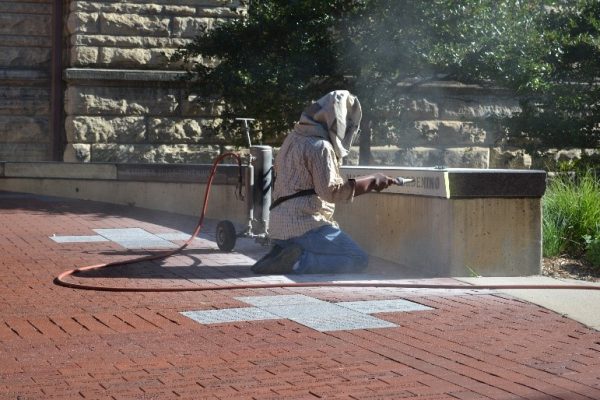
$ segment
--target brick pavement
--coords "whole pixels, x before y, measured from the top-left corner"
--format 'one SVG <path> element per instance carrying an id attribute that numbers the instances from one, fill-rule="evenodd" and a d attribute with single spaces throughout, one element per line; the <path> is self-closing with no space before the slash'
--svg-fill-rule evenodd
<path id="1" fill-rule="evenodd" d="M 63 270 L 140 255 L 148 251 L 126 249 L 113 242 L 55 243 L 50 235 L 94 235 L 93 229 L 140 228 L 152 233 L 175 231 L 191 232 L 196 221 L 190 217 L 103 204 L 0 192 L 0 399 L 316 399 L 320 398 L 445 400 L 454 399 L 600 399 L 600 333 L 543 308 L 491 291 L 414 290 L 363 288 L 288 288 L 167 293 L 127 293 L 72 290 L 53 285 L 52 279 Z M 330 302 L 403 299 L 432 308 L 414 312 L 381 312 L 376 317 L 397 325 L 389 328 L 337 330 L 320 332 L 286 318 L 202 325 L 183 315 L 181 311 L 230 309 L 249 306 L 238 299 L 253 296 L 301 295 Z M 233 283 L 289 281 L 289 277 L 255 277 L 248 267 L 265 250 L 249 240 L 241 242 L 235 253 L 223 254 L 217 251 L 210 234 L 214 225 L 209 224 L 200 239 L 184 253 L 159 262 L 141 264 L 90 273 L 75 279 L 107 285 L 150 286 L 228 285 Z M 398 267 L 375 260 L 372 270 L 393 280 Z M 445 279 L 430 279 L 426 282 L 449 282 Z"/>

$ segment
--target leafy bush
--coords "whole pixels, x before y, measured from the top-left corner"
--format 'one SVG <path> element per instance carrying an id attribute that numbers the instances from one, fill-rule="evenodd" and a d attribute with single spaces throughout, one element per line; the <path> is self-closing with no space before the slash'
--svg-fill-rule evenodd
<path id="1" fill-rule="evenodd" d="M 596 84 L 600 71 L 600 2 L 596 0 L 429 0 L 258 0 L 249 2 L 248 13 L 242 17 L 229 19 L 212 29 L 200 33 L 193 42 L 178 50 L 171 60 L 182 61 L 190 67 L 190 89 L 206 101 L 219 97 L 223 101 L 222 124 L 214 128 L 228 140 L 242 145 L 244 135 L 234 117 L 256 117 L 255 127 L 261 143 L 278 145 L 309 100 L 318 98 L 327 91 L 344 88 L 357 95 L 363 105 L 363 133 L 360 137 L 361 163 L 369 163 L 369 146 L 391 144 L 390 132 L 404 130 L 405 116 L 413 113 L 409 102 L 398 101 L 413 88 L 433 80 L 444 80 L 504 87 L 514 90 L 523 103 L 521 112 L 515 112 L 507 119 L 498 114 L 494 120 L 503 125 L 506 143 L 531 150 L 559 147 L 596 148 L 600 140 L 599 121 L 600 87 Z"/>
<path id="2" fill-rule="evenodd" d="M 586 258 L 592 265 L 596 267 L 600 267 L 600 228 L 598 233 L 597 231 L 597 236 L 593 237 L 587 234 L 584 238 L 587 246 L 586 253 Z"/>
<path id="3" fill-rule="evenodd" d="M 580 257 L 587 249 L 589 257 L 599 251 L 600 243 L 595 242 L 600 236 L 600 182 L 594 172 L 586 172 L 573 175 L 561 174 L 550 181 L 547 191 L 543 199 L 543 252 L 545 256 L 569 255 L 575 257 Z"/>

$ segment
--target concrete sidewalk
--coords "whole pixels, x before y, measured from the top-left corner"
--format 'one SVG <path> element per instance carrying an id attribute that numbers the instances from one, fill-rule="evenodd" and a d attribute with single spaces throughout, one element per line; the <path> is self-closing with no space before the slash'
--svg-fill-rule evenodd
<path id="1" fill-rule="evenodd" d="M 317 398 L 442 400 L 447 399 L 600 399 L 600 345 L 598 292 L 562 290 L 493 291 L 469 289 L 471 283 L 561 283 L 547 278 L 433 278 L 375 258 L 366 273 L 354 276 L 255 276 L 248 267 L 267 250 L 249 240 L 240 240 L 233 253 L 220 253 L 213 240 L 214 221 L 209 221 L 198 239 L 181 253 L 162 260 L 79 274 L 71 280 L 88 284 L 122 287 L 209 287 L 207 291 L 167 293 L 108 292 L 68 289 L 54 285 L 52 279 L 63 270 L 138 256 L 175 247 L 183 242 L 196 223 L 195 218 L 128 207 L 0 191 L 0 383 L 1 399 L 272 399 L 313 399 Z M 460 290 L 357 287 L 349 288 L 334 287 L 246 289 L 241 287 L 247 284 L 305 282 L 309 280 L 463 284 Z M 227 285 L 237 289 L 218 290 Z"/>
<path id="2" fill-rule="evenodd" d="M 600 330 L 600 291 L 562 290 L 558 291 L 554 290 L 534 289 L 511 289 L 500 291 L 509 295 L 541 306 L 567 317 L 575 320 L 583 324 L 596 330 Z M 460 281 L 476 285 L 480 284 L 503 285 L 585 285 L 600 287 L 600 283 L 594 282 L 595 283 L 569 279 L 557 279 L 541 276 L 532 276 L 530 277 L 490 278 L 459 278 Z"/>

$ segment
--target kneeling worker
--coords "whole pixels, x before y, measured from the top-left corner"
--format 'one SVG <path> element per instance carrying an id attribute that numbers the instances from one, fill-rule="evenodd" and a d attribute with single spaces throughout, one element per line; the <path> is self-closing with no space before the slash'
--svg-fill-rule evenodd
<path id="1" fill-rule="evenodd" d="M 354 197 L 374 190 L 381 191 L 394 183 L 394 179 L 379 173 L 345 181 L 340 174 L 342 159 L 348 154 L 353 138 L 357 134 L 362 113 L 358 99 L 347 91 L 340 90 L 329 93 L 305 109 L 295 127 L 287 136 L 275 159 L 273 201 L 270 214 L 269 232 L 274 244 L 270 252 L 254 264 L 251 271 L 261 274 L 351 273 L 365 269 L 368 264 L 368 256 L 348 235 L 341 231 L 333 218 L 335 203 L 352 201 Z"/>

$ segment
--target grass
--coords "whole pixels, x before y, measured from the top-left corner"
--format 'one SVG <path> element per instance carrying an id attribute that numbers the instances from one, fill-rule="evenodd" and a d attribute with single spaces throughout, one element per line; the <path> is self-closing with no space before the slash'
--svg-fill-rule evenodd
<path id="1" fill-rule="evenodd" d="M 545 257 L 552 257 L 565 255 L 573 257 L 582 257 L 589 249 L 591 254 L 595 252 L 595 248 L 589 245 L 596 240 L 600 241 L 600 179 L 592 172 L 585 172 L 574 175 L 559 175 L 551 180 L 543 199 L 543 253 Z"/>

